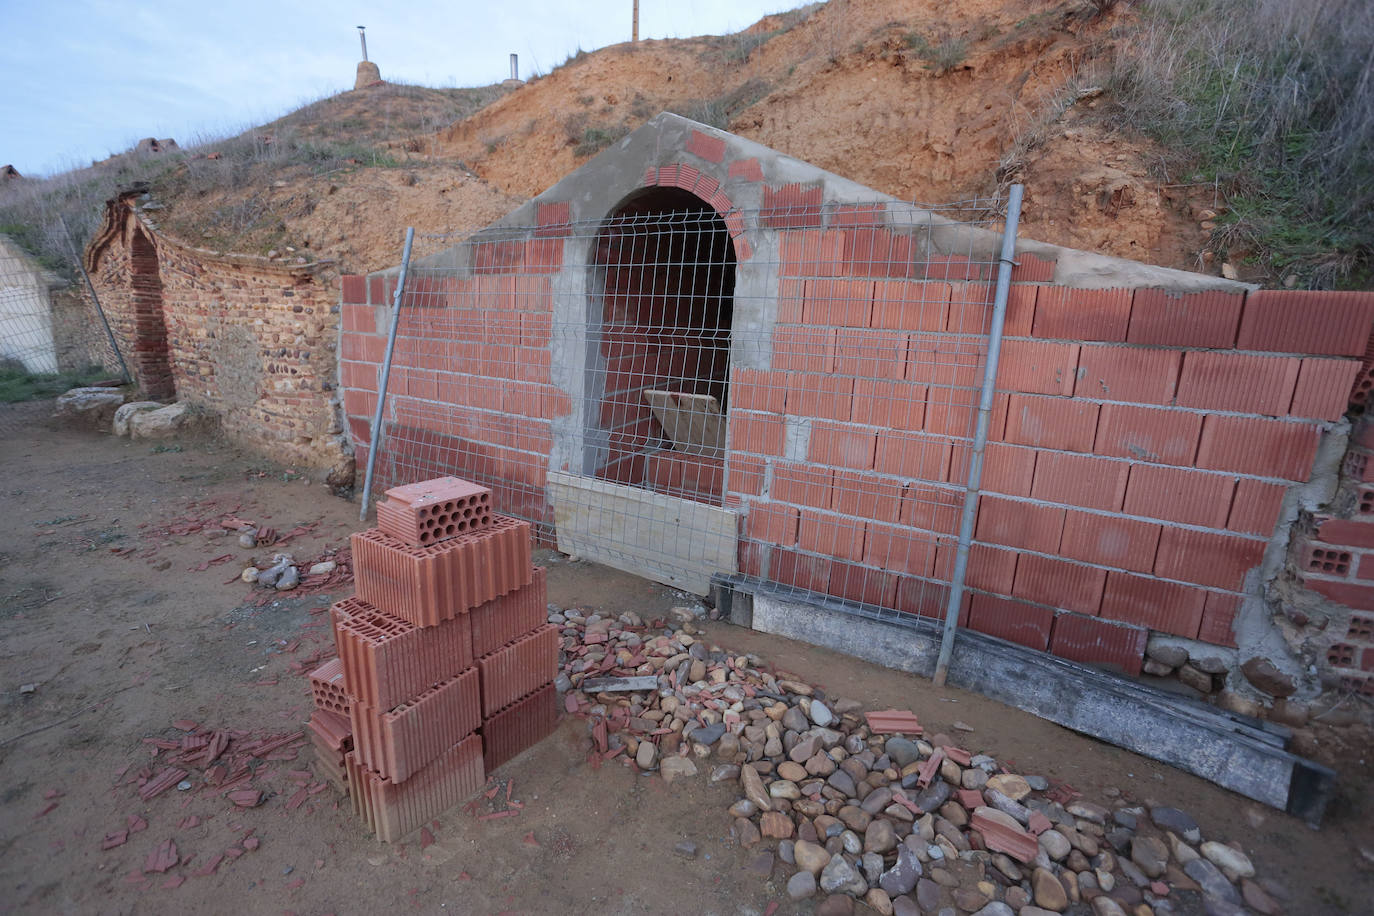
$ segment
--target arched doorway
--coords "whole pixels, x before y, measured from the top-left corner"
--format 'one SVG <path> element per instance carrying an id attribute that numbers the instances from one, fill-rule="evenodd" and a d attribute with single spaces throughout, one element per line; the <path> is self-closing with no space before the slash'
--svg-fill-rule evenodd
<path id="1" fill-rule="evenodd" d="M 168 341 L 156 248 L 141 228 L 135 228 L 131 242 L 131 300 L 134 320 L 133 339 L 133 363 L 138 383 L 144 395 L 150 399 L 175 398 L 175 386 L 170 365 Z"/>
<path id="2" fill-rule="evenodd" d="M 655 187 L 639 190 L 618 204 L 600 229 L 592 259 L 591 327 L 595 350 L 590 354 L 588 468 L 594 477 L 720 506 L 723 489 L 725 431 L 736 262 L 730 233 L 720 215 L 700 198 L 677 188 Z"/>

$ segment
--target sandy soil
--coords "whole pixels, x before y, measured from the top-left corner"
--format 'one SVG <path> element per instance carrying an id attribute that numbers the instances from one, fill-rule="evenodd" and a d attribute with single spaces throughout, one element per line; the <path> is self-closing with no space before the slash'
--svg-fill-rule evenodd
<path id="1" fill-rule="evenodd" d="M 815 9 L 772 16 L 736 35 L 619 44 L 577 56 L 505 94 L 499 86 L 469 91 L 458 101 L 437 90 L 381 85 L 322 100 L 262 128 L 263 132 L 369 142 L 396 161 L 390 168 L 355 165 L 314 178 L 298 167 L 263 176 L 257 187 L 165 195 L 164 228 L 195 244 L 207 225 L 242 206 L 258 207 L 280 219 L 258 219 L 259 231 L 218 243 L 258 253 L 288 245 L 337 262 L 340 272 L 367 272 L 398 264 L 402 232 L 469 234 L 554 184 L 624 134 L 665 109 L 719 126 L 901 199 L 939 205 L 1003 192 L 1012 180 L 1027 185 L 1024 237 L 1166 266 L 1217 273 L 1197 213 L 1217 205 L 1209 190 L 1167 175 L 1168 152 L 1123 129 L 1101 89 L 1112 50 L 1132 14 L 1124 3 L 1104 17 L 1093 17 L 1082 0 L 970 0 L 954 5 L 922 0 L 834 0 Z M 421 237 L 421 255 L 451 243 Z"/>
<path id="2" fill-rule="evenodd" d="M 314 525 L 286 546 L 300 560 L 322 555 L 358 528 L 357 506 L 328 496 L 321 485 L 249 459 L 211 440 L 182 442 L 178 452 L 89 433 L 33 426 L 0 439 L 6 521 L 0 537 L 0 913 L 240 912 L 373 913 L 389 909 L 430 913 L 763 913 L 772 901 L 785 913 L 812 911 L 786 901 L 782 867 L 766 878 L 746 870 L 753 854 L 731 846 L 725 808 L 736 798 L 732 787 L 708 785 L 704 776 L 667 788 L 657 776 L 635 776 L 619 765 L 589 766 L 585 723 L 566 718 L 554 736 L 497 771 L 495 799 L 440 817 L 427 849 L 415 838 L 387 847 L 364 834 L 345 800 L 328 788 L 292 810 L 293 775 L 310 757 L 268 762 L 254 783 L 271 794 L 257 809 L 236 809 L 211 790 L 171 791 L 144 803 L 121 779 L 151 761 L 147 738 L 176 738 L 176 719 L 266 735 L 295 731 L 309 715 L 308 681 L 291 669 L 329 645 L 323 610 L 336 595 L 293 596 L 255 607 L 263 594 L 231 579 L 254 554 L 228 533 L 168 533 L 229 514 L 285 530 Z M 1193 813 L 1208 836 L 1240 839 L 1262 872 L 1288 885 L 1293 913 L 1356 913 L 1374 895 L 1374 876 L 1359 870 L 1355 844 L 1372 842 L 1369 748 L 1320 735 L 1347 782 L 1322 832 L 1188 776 L 960 690 L 933 690 L 927 682 L 810 647 L 716 623 L 707 637 L 736 650 L 756 652 L 836 693 L 878 706 L 912 708 L 931 729 L 949 730 L 956 718 L 974 727 L 966 745 L 1074 785 L 1090 800 L 1106 801 L 1110 790 L 1134 800 L 1167 800 Z M 547 553 L 552 602 L 652 616 L 684 599 L 651 583 Z M 163 875 L 142 875 L 146 857 L 170 838 L 184 862 Z M 261 845 L 203 877 L 193 872 L 250 834 Z M 125 829 L 131 815 L 148 822 L 121 846 L 102 851 L 105 834 Z M 476 815 L 504 807 L 505 784 L 524 807 L 517 816 L 480 821 Z M 700 847 L 692 861 L 672 854 L 683 837 Z"/>

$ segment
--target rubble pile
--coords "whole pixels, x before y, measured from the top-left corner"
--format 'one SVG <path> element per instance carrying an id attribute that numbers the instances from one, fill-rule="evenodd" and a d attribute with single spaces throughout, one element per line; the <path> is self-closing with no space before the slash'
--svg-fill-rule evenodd
<path id="1" fill-rule="evenodd" d="M 865 713 L 856 701 L 832 696 L 751 654 L 733 656 L 699 638 L 692 610 L 676 607 L 665 622 L 628 614 L 612 619 L 571 609 L 549 613 L 562 638 L 562 671 L 557 681 L 566 711 L 588 720 L 593 763 L 616 759 L 641 771 L 656 771 L 668 783 L 706 771 L 710 783 L 735 785 L 739 797 L 728 809 L 734 842 L 757 853 L 750 867 L 782 886 L 792 899 L 819 898 L 815 913 L 848 914 L 860 902 L 879 914 L 964 913 L 1034 916 L 1068 911 L 1113 916 L 1206 912 L 1280 914 L 1283 887 L 1257 878 L 1254 866 L 1238 844 L 1204 839 L 1201 829 L 1185 811 L 1152 801 L 1091 804 L 1070 787 L 1037 775 L 1016 773 L 992 757 L 961 746 L 945 734 L 927 735 L 914 714 L 897 710 Z"/>

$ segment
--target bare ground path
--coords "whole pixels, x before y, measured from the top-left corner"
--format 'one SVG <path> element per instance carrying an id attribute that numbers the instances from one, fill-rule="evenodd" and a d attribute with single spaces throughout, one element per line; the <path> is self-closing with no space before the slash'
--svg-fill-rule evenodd
<path id="1" fill-rule="evenodd" d="M 433 843 L 378 844 L 363 832 L 344 799 L 328 788 L 290 806 L 309 751 L 294 760 L 267 761 L 254 784 L 270 793 L 257 809 L 236 808 L 212 791 L 175 789 L 145 802 L 123 779 L 151 761 L 148 737 L 178 739 L 177 719 L 263 735 L 297 731 L 309 714 L 308 681 L 293 670 L 328 645 L 323 607 L 345 594 L 297 595 L 254 607 L 264 594 L 231 579 L 256 552 L 239 547 L 235 536 L 196 522 L 231 514 L 285 531 L 307 525 L 285 548 L 304 561 L 345 545 L 358 509 L 289 472 L 253 461 L 212 440 L 187 441 L 172 450 L 38 424 L 0 441 L 0 913 L 249 913 L 719 913 L 810 912 L 814 904 L 787 901 L 782 868 L 766 878 L 745 869 L 753 854 L 731 845 L 726 808 L 737 798 L 734 785 L 710 786 L 703 777 L 666 787 L 657 776 L 637 776 L 616 763 L 589 766 L 585 723 L 565 718 L 555 736 L 498 771 L 495 805 L 509 793 L 525 805 L 518 816 L 486 820 L 456 809 L 438 820 Z M 1374 898 L 1374 876 L 1360 869 L 1356 843 L 1371 844 L 1370 749 L 1364 733 L 1332 728 L 1316 734 L 1319 755 L 1342 771 L 1343 790 L 1321 832 L 1198 780 L 987 700 L 808 646 L 712 623 L 705 636 L 739 652 L 755 652 L 835 693 L 875 706 L 912 708 L 933 730 L 948 730 L 956 719 L 973 726 L 966 746 L 1075 785 L 1088 799 L 1164 800 L 1192 813 L 1209 836 L 1240 840 L 1261 871 L 1289 887 L 1291 913 L 1358 913 Z M 553 603 L 649 617 L 683 600 L 651 583 L 547 554 Z M 143 875 L 144 862 L 169 839 L 183 862 L 164 874 Z M 695 860 L 675 856 L 672 846 L 685 837 L 700 848 Z M 106 835 L 128 831 L 124 843 L 104 850 Z M 195 875 L 231 848 L 211 874 Z"/>

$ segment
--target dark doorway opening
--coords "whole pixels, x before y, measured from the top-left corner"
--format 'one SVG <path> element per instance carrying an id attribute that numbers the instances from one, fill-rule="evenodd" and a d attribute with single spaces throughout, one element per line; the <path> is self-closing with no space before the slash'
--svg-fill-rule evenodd
<path id="1" fill-rule="evenodd" d="M 600 325 L 592 366 L 591 391 L 597 394 L 589 422 L 590 467 L 595 477 L 720 506 L 723 487 L 725 434 L 736 261 L 729 231 L 716 210 L 688 192 L 673 188 L 648 188 L 629 196 L 612 212 L 599 232 L 593 258 L 593 322 Z"/>

